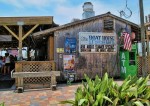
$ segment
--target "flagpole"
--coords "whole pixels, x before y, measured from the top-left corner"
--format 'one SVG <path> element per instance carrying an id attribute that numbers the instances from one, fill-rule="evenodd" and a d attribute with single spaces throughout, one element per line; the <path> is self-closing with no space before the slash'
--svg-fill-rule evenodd
<path id="1" fill-rule="evenodd" d="M 140 14 L 141 30 L 141 35 L 142 49 L 142 64 L 143 62 L 142 67 L 142 75 L 145 76 L 146 76 L 146 55 L 145 42 L 145 32 L 144 21 L 144 17 L 143 4 L 143 0 L 139 0 Z"/>

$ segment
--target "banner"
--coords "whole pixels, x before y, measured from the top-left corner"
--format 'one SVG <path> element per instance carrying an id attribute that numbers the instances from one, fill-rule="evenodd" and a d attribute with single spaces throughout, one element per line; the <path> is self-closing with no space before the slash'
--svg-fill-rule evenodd
<path id="1" fill-rule="evenodd" d="M 65 52 L 68 53 L 75 53 L 76 51 L 76 38 L 66 38 L 65 41 Z"/>
<path id="2" fill-rule="evenodd" d="M 14 56 L 18 56 L 18 50 L 16 49 L 17 50 L 13 49 L 11 50 L 7 50 L 9 54 Z"/>

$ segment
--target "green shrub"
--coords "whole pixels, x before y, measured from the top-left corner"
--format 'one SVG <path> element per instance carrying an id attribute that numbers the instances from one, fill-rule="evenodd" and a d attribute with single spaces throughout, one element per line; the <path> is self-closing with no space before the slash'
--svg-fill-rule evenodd
<path id="1" fill-rule="evenodd" d="M 76 89 L 75 98 L 74 100 L 68 100 L 59 102 L 62 104 L 66 104 L 68 103 L 73 105 L 71 106 L 150 106 L 150 87 L 147 86 L 147 83 L 149 79 L 149 75 L 145 78 L 130 77 L 130 76 L 124 80 L 122 85 L 120 87 L 112 78 L 108 78 L 108 74 L 106 73 L 102 79 L 97 76 L 96 75 L 95 80 L 91 80 L 88 76 L 85 75 L 86 82 L 82 82 L 83 86 Z"/>
<path id="2" fill-rule="evenodd" d="M 5 106 L 4 103 L 5 102 L 1 103 L 0 102 L 0 106 Z"/>

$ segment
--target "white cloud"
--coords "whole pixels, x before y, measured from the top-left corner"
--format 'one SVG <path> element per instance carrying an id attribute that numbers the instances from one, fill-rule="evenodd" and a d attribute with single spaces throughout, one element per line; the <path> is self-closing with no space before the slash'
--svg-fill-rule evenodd
<path id="1" fill-rule="evenodd" d="M 82 17 L 82 6 L 80 5 L 76 6 L 72 7 L 74 6 L 70 7 L 71 6 L 68 7 L 64 5 L 62 6 L 60 5 L 59 4 L 55 10 L 55 12 L 54 17 L 55 15 L 54 19 L 54 21 L 56 17 L 56 23 L 63 24 L 71 22 L 72 19 L 75 18 L 81 19 Z M 59 19 L 60 20 L 57 19 L 58 17 Z"/>
<path id="2" fill-rule="evenodd" d="M 4 3 L 14 7 L 17 7 L 10 13 L 13 13 L 15 15 L 23 15 L 27 16 L 30 15 L 47 15 L 54 16 L 54 22 L 58 24 L 65 24 L 71 22 L 71 21 L 73 18 L 77 18 L 82 19 L 82 14 L 83 12 L 82 7 L 84 2 L 77 5 L 71 4 L 71 0 L 70 1 L 68 0 L 0 0 L 0 3 Z M 116 2 L 115 6 L 113 2 L 113 4 L 109 4 L 108 2 L 104 2 L 104 0 L 88 0 L 92 2 L 94 7 L 95 15 L 99 15 L 105 13 L 109 11 L 113 14 L 119 16 L 119 11 L 123 9 L 125 5 L 125 1 L 120 4 L 117 4 Z M 134 8 L 136 6 L 132 6 L 134 9 L 132 17 L 129 19 L 127 19 L 133 22 L 138 23 L 138 10 Z M 132 3 L 128 3 L 133 5 L 132 1 L 129 1 Z M 28 9 L 32 9 L 33 7 L 33 11 Z"/>
<path id="3" fill-rule="evenodd" d="M 83 11 L 82 7 L 83 3 L 79 5 L 72 6 L 58 5 L 56 9 L 55 8 L 54 20 L 55 22 L 62 25 L 63 24 L 65 24 L 71 22 L 72 19 L 75 18 L 82 19 L 82 15 Z M 100 2 L 94 1 L 92 3 L 94 8 L 95 14 L 95 15 L 99 15 L 107 12 L 110 11 L 112 14 L 119 15 L 119 13 L 113 6 L 106 4 L 104 4 L 99 1 Z"/>
<path id="4" fill-rule="evenodd" d="M 1 0 L 0 2 L 2 2 L 6 4 L 8 4 L 14 6 L 18 8 L 24 8 L 30 6 L 37 7 L 35 8 L 40 8 L 48 6 L 53 6 L 54 4 L 55 2 L 55 4 L 60 3 L 58 4 L 64 3 L 67 1 L 65 0 Z"/>

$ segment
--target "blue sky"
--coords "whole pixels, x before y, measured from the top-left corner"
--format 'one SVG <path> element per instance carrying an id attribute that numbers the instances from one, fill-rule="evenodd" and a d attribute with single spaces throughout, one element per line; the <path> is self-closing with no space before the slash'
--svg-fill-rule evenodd
<path id="1" fill-rule="evenodd" d="M 83 12 L 82 7 L 85 1 L 86 2 L 88 1 L 86 0 L 0 0 L 0 17 L 7 16 L 11 17 L 12 16 L 54 16 L 54 22 L 61 25 L 64 24 L 71 22 L 71 21 L 73 18 L 77 18 L 82 19 L 82 14 Z M 87 0 L 93 3 L 95 14 L 98 15 L 105 13 L 109 11 L 113 14 L 119 16 L 119 11 L 123 10 L 125 7 L 126 0 Z M 133 13 L 131 17 L 132 18 L 126 19 L 137 24 L 140 24 L 140 20 L 139 5 L 139 0 L 128 0 L 128 6 L 132 11 Z M 145 15 L 149 15 L 147 14 L 150 13 L 150 0 L 143 0 L 144 6 L 144 11 Z M 128 11 L 125 12 L 128 14 Z"/>

